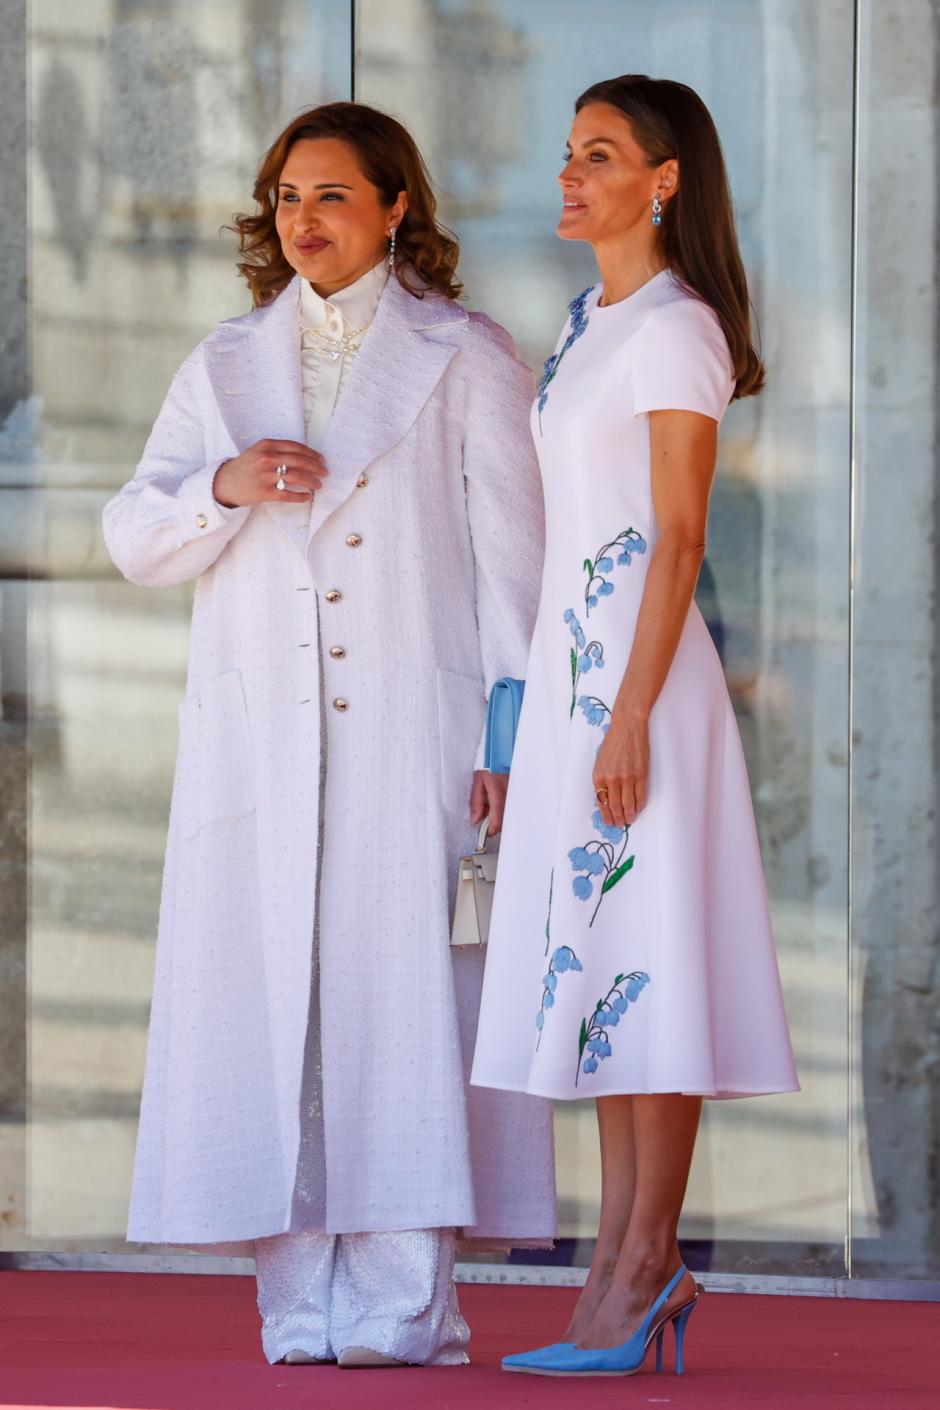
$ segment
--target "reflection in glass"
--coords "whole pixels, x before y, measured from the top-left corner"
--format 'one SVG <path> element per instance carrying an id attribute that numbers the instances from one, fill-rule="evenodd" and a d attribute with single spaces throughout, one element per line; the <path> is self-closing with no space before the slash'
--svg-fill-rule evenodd
<path id="1" fill-rule="evenodd" d="M 732 409 L 725 423 L 702 605 L 719 639 L 751 769 L 803 1094 L 708 1108 L 683 1231 L 715 1269 L 842 1272 L 847 1200 L 847 1111 L 851 1109 L 852 1272 L 936 1277 L 934 1047 L 934 801 L 932 560 L 923 524 L 934 516 L 935 338 L 933 324 L 935 217 L 928 182 L 905 184 L 902 238 L 897 235 L 898 169 L 933 149 L 936 54 L 930 4 L 915 0 L 899 28 L 884 0 L 861 0 L 854 683 L 852 1047 L 847 1041 L 847 635 L 853 23 L 852 0 L 656 0 L 358 0 L 357 96 L 392 110 L 413 128 L 441 188 L 443 215 L 460 233 L 470 302 L 509 326 L 533 367 L 552 349 L 568 299 L 595 279 L 590 251 L 556 241 L 556 177 L 574 96 L 601 75 L 637 69 L 690 81 L 712 107 L 724 138 L 770 377 L 764 398 Z M 0 1248 L 121 1246 L 149 999 L 160 867 L 186 644 L 186 592 L 141 593 L 116 580 L 99 542 L 99 506 L 132 469 L 173 370 L 213 323 L 248 307 L 219 227 L 248 200 L 255 160 L 280 122 L 304 104 L 349 94 L 351 5 L 344 0 L 88 0 L 34 0 L 28 8 L 30 226 L 4 209 L 3 287 L 18 289 L 29 255 L 32 386 L 23 344 L 16 367 L 0 360 L 0 526 L 4 935 L 1 1155 Z M 573 1241 L 593 1221 L 597 1182 L 594 1122 L 588 1107 L 560 1113 L 559 1146 L 563 1232 Z M 27 1091 L 18 974 L 26 963 L 22 891 L 15 879 L 26 818 L 22 718 L 28 697 L 32 767 Z M 11 6 L 2 21 L 2 64 L 18 64 Z M 26 586 L 26 545 L 31 538 L 33 581 Z"/>

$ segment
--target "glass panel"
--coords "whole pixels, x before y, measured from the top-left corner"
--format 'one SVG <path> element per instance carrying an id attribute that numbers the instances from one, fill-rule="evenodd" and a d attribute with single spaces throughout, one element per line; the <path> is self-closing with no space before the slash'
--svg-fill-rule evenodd
<path id="1" fill-rule="evenodd" d="M 460 234 L 469 300 L 508 326 L 533 367 L 551 351 L 569 299 L 596 278 L 590 250 L 556 240 L 557 173 L 575 96 L 592 81 L 624 70 L 666 74 L 694 85 L 709 104 L 723 135 L 769 373 L 767 393 L 733 408 L 724 426 L 712 517 L 706 611 L 721 635 L 727 675 L 747 750 L 803 1092 L 794 1096 L 708 1104 L 682 1228 L 691 1260 L 731 1272 L 844 1273 L 847 1189 L 847 875 L 849 406 L 852 218 L 853 5 L 847 0 L 820 6 L 812 0 L 658 0 L 549 0 L 535 7 L 526 0 L 359 0 L 356 95 L 393 111 L 411 127 L 439 184 L 443 218 Z M 563 1259 L 585 1262 L 597 1216 L 598 1172 L 592 1108 L 581 1104 L 557 1111 Z"/>
<path id="2" fill-rule="evenodd" d="M 130 474 L 175 368 L 215 322 L 248 309 L 248 293 L 234 272 L 234 239 L 218 235 L 234 208 L 249 208 L 256 160 L 288 117 L 303 105 L 350 95 L 350 7 L 339 0 L 205 0 L 197 6 L 171 0 L 33 0 L 29 7 L 29 143 L 31 303 L 32 399 L 15 398 L 0 440 L 5 485 L 32 484 L 32 582 L 24 593 L 24 533 L 3 533 L 5 711 L 19 689 L 28 696 L 32 770 L 26 1170 L 22 1126 L 3 1126 L 3 1175 L 18 1197 L 0 1229 L 0 1248 L 119 1248 L 125 1224 L 146 1035 L 160 873 L 175 749 L 175 705 L 183 693 L 190 595 L 184 590 L 143 591 L 120 581 L 105 555 L 98 524 L 102 503 Z M 4 788 L 18 765 L 3 752 Z M 2 492 L 24 514 L 24 493 Z"/>
<path id="3" fill-rule="evenodd" d="M 859 170 L 853 657 L 852 999 L 853 1003 L 852 1272 L 867 1277 L 940 1278 L 937 1040 L 937 672 L 936 538 L 938 509 L 937 332 L 938 224 L 937 211 L 938 59 L 936 6 L 921 0 L 904 7 L 904 25 L 897 24 L 897 7 L 882 0 L 862 0 L 859 30 Z"/>
<path id="4" fill-rule="evenodd" d="M 337 0 L 90 0 L 6 5 L 0 28 L 5 191 L 18 191 L 28 166 L 31 221 L 10 196 L 0 214 L 5 333 L 0 353 L 0 790 L 0 1177 L 0 1248 L 119 1248 L 125 1215 L 147 1020 L 158 887 L 186 645 L 188 594 L 142 592 L 116 580 L 96 526 L 103 499 L 128 476 L 173 370 L 205 330 L 248 305 L 219 228 L 249 197 L 255 159 L 282 121 L 304 104 L 348 94 L 350 6 Z M 556 175 L 574 96 L 592 80 L 629 68 L 688 80 L 710 104 L 724 139 L 770 375 L 767 394 L 733 408 L 725 424 L 712 518 L 707 611 L 718 631 L 750 767 L 804 1093 L 708 1107 L 683 1226 L 692 1259 L 728 1271 L 840 1272 L 846 1223 L 846 954 L 848 486 L 853 4 L 804 0 L 590 0 L 360 0 L 357 95 L 395 111 L 412 127 L 442 188 L 442 215 L 461 235 L 469 300 L 509 326 L 533 367 L 551 350 L 568 299 L 595 278 L 589 250 L 555 240 Z M 913 28 L 888 32 L 890 6 L 865 0 L 863 22 L 855 722 L 861 767 L 855 771 L 856 1125 L 853 1146 L 854 1270 L 928 1269 L 930 1141 L 918 1136 L 911 1161 L 896 1154 L 915 1133 L 933 1129 L 927 1080 L 898 1091 L 898 1073 L 927 1066 L 934 957 L 918 941 L 931 933 L 932 747 L 931 607 L 893 574 L 881 525 L 897 519 L 898 499 L 882 506 L 899 437 L 923 476 L 933 457 L 932 313 L 920 292 L 934 283 L 933 191 L 922 167 L 905 186 L 905 257 L 891 225 L 903 157 L 932 141 L 929 4 L 917 0 Z M 592 1112 L 587 1105 L 558 1112 L 564 1259 L 586 1262 L 598 1187 Z M 28 993 L 25 998 L 25 725 L 27 703 L 32 764 Z M 884 739 L 892 746 L 892 808 L 875 796 Z M 887 357 L 904 325 L 912 351 L 905 373 Z M 926 480 L 904 502 L 931 519 L 934 500 Z M 23 135 L 27 39 L 31 130 Z M 34 278 L 28 307 L 21 296 L 28 264 Z M 911 859 L 911 817 L 921 851 Z"/>

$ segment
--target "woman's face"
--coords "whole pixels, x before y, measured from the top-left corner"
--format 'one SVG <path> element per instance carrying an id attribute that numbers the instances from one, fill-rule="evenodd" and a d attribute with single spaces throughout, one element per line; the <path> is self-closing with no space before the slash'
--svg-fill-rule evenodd
<path id="1" fill-rule="evenodd" d="M 291 148 L 280 176 L 275 225 L 286 261 L 325 298 L 350 284 L 373 267 L 387 254 L 389 228 L 400 223 L 408 203 L 403 191 L 390 209 L 381 205 L 377 188 L 362 174 L 354 149 L 336 138 L 302 139 Z"/>
<path id="2" fill-rule="evenodd" d="M 559 177 L 564 206 L 556 231 L 561 238 L 598 243 L 623 240 L 644 221 L 652 233 L 651 204 L 657 192 L 665 203 L 676 187 L 677 165 L 672 160 L 659 167 L 650 167 L 626 117 L 610 104 L 592 102 L 577 112 L 571 128 L 564 165 Z"/>

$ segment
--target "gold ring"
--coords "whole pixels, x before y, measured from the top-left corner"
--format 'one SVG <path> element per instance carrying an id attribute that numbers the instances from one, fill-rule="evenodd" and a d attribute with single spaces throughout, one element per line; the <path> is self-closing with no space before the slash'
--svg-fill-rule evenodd
<path id="1" fill-rule="evenodd" d="M 608 788 L 603 787 L 595 791 L 595 798 L 600 802 L 607 803 L 609 800 Z"/>

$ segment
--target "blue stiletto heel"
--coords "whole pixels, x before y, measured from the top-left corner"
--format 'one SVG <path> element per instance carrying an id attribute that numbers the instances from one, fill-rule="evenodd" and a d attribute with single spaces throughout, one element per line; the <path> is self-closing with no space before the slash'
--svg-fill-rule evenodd
<path id="1" fill-rule="evenodd" d="M 683 1375 L 683 1348 L 685 1327 L 697 1302 L 697 1298 L 685 1306 L 673 1320 L 676 1345 L 676 1375 Z"/>
<path id="2" fill-rule="evenodd" d="M 683 1374 L 683 1346 L 685 1327 L 698 1296 L 698 1290 L 688 1302 L 661 1317 L 657 1316 L 687 1271 L 682 1264 L 678 1271 L 658 1296 L 641 1324 L 625 1343 L 611 1348 L 583 1349 L 569 1343 L 560 1343 L 504 1358 L 502 1365 L 505 1370 L 552 1376 L 619 1376 L 632 1375 L 642 1367 L 650 1343 L 655 1339 L 657 1372 L 662 1370 L 662 1339 L 667 1323 L 672 1322 L 676 1338 L 676 1372 Z"/>
<path id="3" fill-rule="evenodd" d="M 676 1375 L 683 1375 L 683 1344 L 686 1324 L 696 1304 L 699 1290 L 697 1286 L 696 1298 L 685 1305 L 675 1314 L 661 1323 L 656 1334 L 656 1371 L 660 1374 L 663 1370 L 663 1340 L 668 1320 L 672 1323 L 676 1341 Z"/>

